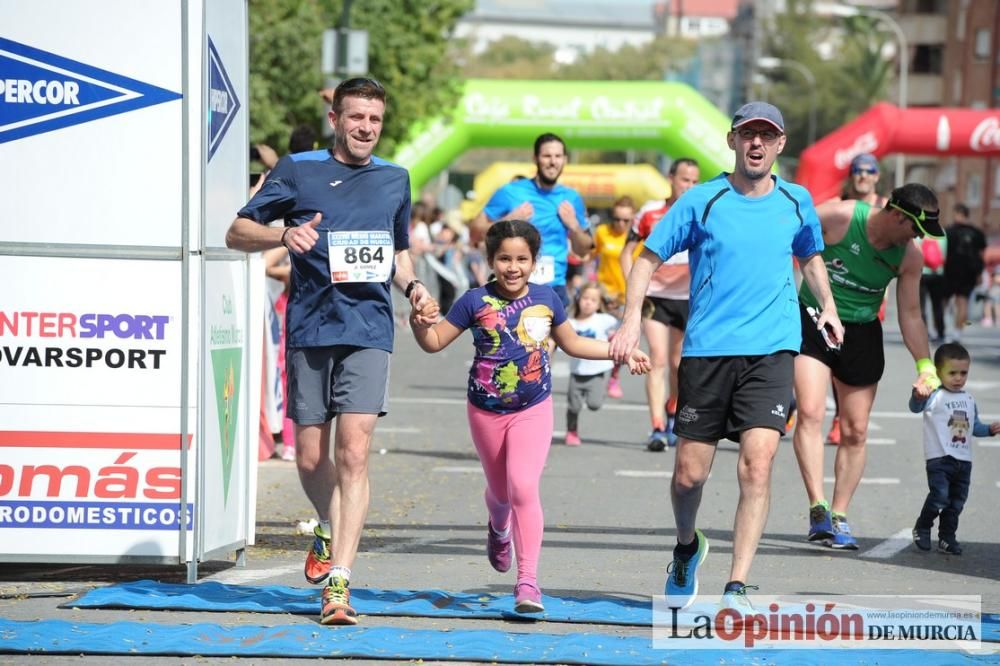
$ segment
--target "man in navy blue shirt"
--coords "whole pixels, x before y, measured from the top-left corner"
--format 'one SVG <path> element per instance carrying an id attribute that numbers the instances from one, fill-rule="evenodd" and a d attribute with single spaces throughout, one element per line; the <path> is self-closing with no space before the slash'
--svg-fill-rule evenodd
<path id="1" fill-rule="evenodd" d="M 342 82 L 336 89 L 328 119 L 334 131 L 334 148 L 282 157 L 258 192 L 240 212 L 226 235 L 227 246 L 252 253 L 283 245 L 288 248 L 292 269 L 287 315 L 288 416 L 296 423 L 296 461 L 302 486 L 321 518 L 305 567 L 306 578 L 314 584 L 330 579 L 322 594 L 321 620 L 323 624 L 357 624 L 357 614 L 350 605 L 349 580 L 369 502 L 368 451 L 377 418 L 387 411 L 389 356 L 392 350 L 394 326 L 390 289 L 393 281 L 430 322 L 436 320 L 436 304 L 414 274 L 409 252 L 410 184 L 407 170 L 372 155 L 382 129 L 386 95 L 381 83 L 360 77 Z M 333 462 L 330 456 L 330 424 L 337 417 Z M 266 226 L 279 218 L 286 222 L 281 229 Z"/>
<path id="2" fill-rule="evenodd" d="M 708 542 L 695 523 L 704 485 L 712 466 L 718 440 L 724 437 L 739 441 L 738 477 L 740 492 L 733 532 L 733 559 L 722 603 L 747 609 L 746 580 L 768 513 L 772 461 L 785 428 L 793 381 L 793 359 L 801 344 L 801 330 L 792 265 L 793 256 L 798 257 L 804 278 L 823 305 L 818 327 L 827 327 L 833 344 L 839 343 L 843 335 L 821 253 L 824 247 L 821 228 L 808 191 L 771 174 L 772 167 L 786 140 L 781 112 L 769 103 L 753 102 L 742 106 L 734 117 L 726 142 L 735 153 L 735 169 L 687 190 L 652 231 L 628 278 L 624 320 L 612 344 L 612 356 L 619 362 L 629 357 L 639 342 L 641 306 L 652 273 L 675 253 L 688 249 L 691 274 L 690 311 L 679 370 L 679 388 L 675 432 L 679 436 L 671 492 L 678 539 L 665 588 L 670 605 L 688 606 L 697 594 L 697 572 L 708 551 Z"/>
<path id="3" fill-rule="evenodd" d="M 547 284 L 555 290 L 566 306 L 570 301 L 566 286 L 566 277 L 569 249 L 579 256 L 585 256 L 593 247 L 593 241 L 588 231 L 589 226 L 582 198 L 575 190 L 558 183 L 567 159 L 565 144 L 558 135 L 546 133 L 537 137 L 534 146 L 534 161 L 538 170 L 533 178 L 516 180 L 503 186 L 494 193 L 477 219 L 479 223 L 518 219 L 531 222 L 541 233 L 542 243 L 530 281 L 537 284 Z"/>

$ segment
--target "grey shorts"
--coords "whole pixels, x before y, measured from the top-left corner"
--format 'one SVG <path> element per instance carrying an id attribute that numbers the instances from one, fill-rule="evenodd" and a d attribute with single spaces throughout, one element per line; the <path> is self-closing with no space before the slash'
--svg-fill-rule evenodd
<path id="1" fill-rule="evenodd" d="M 316 425 L 328 422 L 340 413 L 376 414 L 382 417 L 387 411 L 389 376 L 389 351 L 342 345 L 328 347 L 288 348 L 286 352 L 286 364 L 288 384 L 287 416 L 298 425 Z"/>

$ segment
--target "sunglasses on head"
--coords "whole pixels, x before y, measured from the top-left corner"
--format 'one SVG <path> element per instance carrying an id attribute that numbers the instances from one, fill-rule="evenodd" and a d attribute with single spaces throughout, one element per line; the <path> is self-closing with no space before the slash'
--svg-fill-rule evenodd
<path id="1" fill-rule="evenodd" d="M 928 211 L 914 204 L 895 198 L 890 198 L 886 206 L 899 211 L 909 218 L 916 237 L 921 238 L 929 234 L 924 226 L 925 223 L 937 223 L 939 216 L 939 211 Z"/>
<path id="2" fill-rule="evenodd" d="M 852 175 L 876 175 L 879 173 L 878 169 L 872 168 L 864 168 L 856 167 L 851 170 Z"/>

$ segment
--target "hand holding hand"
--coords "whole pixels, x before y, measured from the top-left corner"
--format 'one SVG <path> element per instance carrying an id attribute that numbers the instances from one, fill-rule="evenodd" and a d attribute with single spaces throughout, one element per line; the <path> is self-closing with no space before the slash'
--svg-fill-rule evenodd
<path id="1" fill-rule="evenodd" d="M 283 244 L 292 252 L 298 254 L 302 254 L 312 249 L 318 241 L 319 235 L 315 228 L 320 224 L 322 218 L 321 214 L 317 212 L 310 221 L 295 227 L 288 227 L 283 233 Z"/>
<path id="2" fill-rule="evenodd" d="M 933 390 L 924 379 L 926 377 L 922 375 L 912 384 L 912 394 L 914 398 L 925 400 L 930 396 Z"/>
<path id="3" fill-rule="evenodd" d="M 628 360 L 628 366 L 631 374 L 648 374 L 651 370 L 651 360 L 645 352 L 637 348 L 631 354 Z"/>
<path id="4" fill-rule="evenodd" d="M 410 319 L 411 325 L 420 328 L 428 328 L 437 322 L 440 316 L 440 308 L 438 302 L 429 296 L 421 305 L 413 305 L 411 309 Z"/>
<path id="5" fill-rule="evenodd" d="M 609 355 L 617 364 L 628 364 L 632 355 L 633 351 L 637 349 L 639 338 L 639 327 L 638 323 L 633 323 L 625 320 L 610 342 Z"/>
<path id="6" fill-rule="evenodd" d="M 996 421 L 990 424 L 990 433 L 993 437 L 1000 433 L 1000 421 Z"/>

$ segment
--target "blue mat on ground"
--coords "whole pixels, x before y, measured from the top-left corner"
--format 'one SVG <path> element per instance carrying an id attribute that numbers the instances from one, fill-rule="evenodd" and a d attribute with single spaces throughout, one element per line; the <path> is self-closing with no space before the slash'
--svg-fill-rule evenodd
<path id="1" fill-rule="evenodd" d="M 222 626 L 214 624 L 169 625 L 128 622 L 101 624 L 69 622 L 62 620 L 19 621 L 0 619 L 0 654 L 65 654 L 274 657 L 279 658 L 312 657 L 481 661 L 499 663 L 578 664 L 626 666 L 671 663 L 682 663 L 700 666 L 740 663 L 763 663 L 780 665 L 873 664 L 937 666 L 996 663 L 997 655 L 970 656 L 961 653 L 924 650 L 756 650 L 745 651 L 697 650 L 654 650 L 648 638 L 583 634 L 560 635 L 515 633 L 490 630 L 460 631 L 403 630 L 391 628 L 300 626 Z"/>
<path id="2" fill-rule="evenodd" d="M 351 588 L 351 605 L 362 615 L 405 616 L 484 619 L 522 619 L 595 624 L 652 626 L 651 600 L 563 598 L 543 596 L 544 614 L 521 615 L 513 610 L 513 597 L 430 590 L 384 590 L 372 588 Z M 283 586 L 256 586 L 233 585 L 210 581 L 189 585 L 140 580 L 92 590 L 62 606 L 73 608 L 118 608 L 189 611 L 283 613 L 317 615 L 320 607 L 321 588 L 299 588 Z"/>

